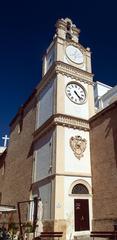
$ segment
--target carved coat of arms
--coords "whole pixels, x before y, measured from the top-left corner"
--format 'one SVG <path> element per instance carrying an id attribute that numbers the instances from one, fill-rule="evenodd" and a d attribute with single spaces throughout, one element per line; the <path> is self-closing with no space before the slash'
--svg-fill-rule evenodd
<path id="1" fill-rule="evenodd" d="M 70 140 L 70 144 L 71 148 L 73 151 L 75 156 L 80 160 L 81 157 L 83 157 L 83 152 L 85 151 L 87 142 L 85 138 L 84 139 L 80 136 L 74 136 L 76 137 L 71 137 Z"/>

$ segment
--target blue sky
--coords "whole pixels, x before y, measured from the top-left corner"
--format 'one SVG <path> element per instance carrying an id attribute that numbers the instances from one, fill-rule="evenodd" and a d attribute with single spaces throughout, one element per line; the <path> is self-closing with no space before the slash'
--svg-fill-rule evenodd
<path id="1" fill-rule="evenodd" d="M 2 136 L 5 134 L 9 134 L 9 123 L 15 115 L 19 108 L 26 100 L 40 80 L 41 78 L 41 71 L 42 57 L 46 49 L 51 41 L 55 31 L 55 24 L 58 18 L 63 18 L 67 17 L 71 18 L 76 25 L 81 29 L 80 39 L 80 43 L 86 47 L 90 47 L 92 52 L 92 66 L 95 80 L 101 81 L 112 86 L 117 83 L 117 76 L 116 72 L 117 66 L 117 28 L 116 24 L 117 20 L 116 8 L 117 10 L 116 1 L 96 1 L 92 0 L 86 1 L 87 0 L 81 1 L 78 0 L 74 1 L 63 0 L 55 1 L 41 1 L 37 0 L 11 1 L 6 0 L 0 3 L 0 91 L 0 136 L 0 144 L 2 144 Z"/>

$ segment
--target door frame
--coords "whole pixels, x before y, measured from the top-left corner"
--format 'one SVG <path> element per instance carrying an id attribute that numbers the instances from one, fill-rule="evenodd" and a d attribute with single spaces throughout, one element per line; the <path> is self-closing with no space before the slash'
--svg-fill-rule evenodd
<path id="1" fill-rule="evenodd" d="M 89 178 L 87 182 L 86 179 L 81 178 L 83 179 L 78 179 L 72 182 L 69 189 L 69 197 L 72 198 L 72 211 L 73 215 L 71 216 L 73 216 L 72 220 L 73 232 L 73 236 L 77 236 L 90 234 L 90 233 L 92 230 L 92 220 L 93 216 L 92 209 L 92 194 L 91 179 L 90 180 Z M 75 222 L 74 219 L 75 221 L 74 210 L 74 199 L 87 199 L 89 203 L 89 230 L 87 231 L 75 231 L 75 225 L 74 227 Z M 89 193 L 90 194 L 73 194 L 72 191 L 73 187 L 78 184 L 82 183 L 80 184 L 82 184 L 88 189 Z"/>

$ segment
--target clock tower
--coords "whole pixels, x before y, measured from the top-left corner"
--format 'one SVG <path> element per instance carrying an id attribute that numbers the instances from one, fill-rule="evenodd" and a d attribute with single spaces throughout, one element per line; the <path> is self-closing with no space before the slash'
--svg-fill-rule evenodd
<path id="1" fill-rule="evenodd" d="M 34 167 L 33 172 L 32 199 L 37 193 L 40 196 L 43 208 L 42 224 L 44 230 L 60 231 L 60 230 L 64 232 L 64 239 L 82 235 L 89 234 L 91 229 L 92 209 L 92 197 L 90 155 L 89 119 L 94 113 L 93 79 L 93 76 L 91 68 L 91 53 L 89 48 L 84 48 L 79 42 L 79 37 L 80 31 L 70 19 L 67 18 L 58 20 L 56 24 L 56 33 L 43 58 L 42 79 L 37 88 L 37 106 L 36 127 L 34 135 Z"/>

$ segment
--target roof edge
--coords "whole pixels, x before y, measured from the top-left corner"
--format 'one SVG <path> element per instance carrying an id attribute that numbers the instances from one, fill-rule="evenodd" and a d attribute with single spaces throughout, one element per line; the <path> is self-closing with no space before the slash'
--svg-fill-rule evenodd
<path id="1" fill-rule="evenodd" d="M 90 118 L 89 120 L 89 124 L 90 123 L 94 121 L 99 117 L 109 111 L 113 108 L 115 108 L 117 105 L 117 100 L 115 101 L 111 104 L 105 108 L 101 110 Z"/>
<path id="2" fill-rule="evenodd" d="M 27 105 L 33 98 L 36 94 L 37 90 L 36 88 L 35 88 L 32 93 L 24 103 L 19 109 L 15 116 L 14 117 L 11 121 L 9 125 L 11 128 L 12 125 L 16 120 L 22 110 L 24 110 L 24 109 Z"/>

